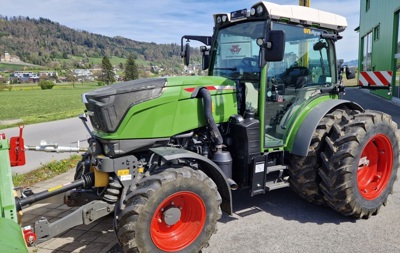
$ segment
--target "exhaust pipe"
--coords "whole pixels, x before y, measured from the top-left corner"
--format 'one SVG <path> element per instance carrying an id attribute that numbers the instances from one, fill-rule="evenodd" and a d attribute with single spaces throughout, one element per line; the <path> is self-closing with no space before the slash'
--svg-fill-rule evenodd
<path id="1" fill-rule="evenodd" d="M 205 88 L 201 88 L 201 89 L 196 92 L 196 90 L 192 96 L 195 95 L 195 97 L 197 97 L 202 98 L 203 102 L 205 117 L 209 126 L 210 126 L 211 130 L 211 134 L 217 147 L 222 145 L 223 141 L 222 135 L 221 134 L 212 115 L 212 102 L 210 92 Z"/>
<path id="2" fill-rule="evenodd" d="M 222 151 L 223 138 L 213 117 L 212 112 L 212 102 L 210 92 L 204 87 L 192 93 L 192 97 L 202 98 L 203 102 L 204 111 L 207 122 L 211 129 L 211 134 L 214 140 L 214 142 L 218 150 L 217 151 L 212 159 L 222 170 L 227 178 L 228 183 L 232 191 L 233 190 L 237 190 L 238 186 L 236 182 L 231 179 L 232 173 L 232 159 L 231 155 L 229 151 Z"/>

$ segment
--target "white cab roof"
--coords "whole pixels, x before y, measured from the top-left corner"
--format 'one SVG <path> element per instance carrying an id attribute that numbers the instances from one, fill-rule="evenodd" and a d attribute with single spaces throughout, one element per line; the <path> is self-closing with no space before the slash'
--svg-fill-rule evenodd
<path id="1" fill-rule="evenodd" d="M 335 14 L 328 12 L 318 10 L 313 8 L 301 6 L 293 5 L 281 5 L 269 2 L 263 1 L 252 6 L 256 6 L 261 3 L 265 6 L 268 12 L 273 20 L 278 20 L 282 18 L 290 19 L 290 22 L 311 25 L 318 25 L 325 28 L 332 29 L 338 31 L 343 31 L 347 26 L 347 21 L 345 17 Z"/>

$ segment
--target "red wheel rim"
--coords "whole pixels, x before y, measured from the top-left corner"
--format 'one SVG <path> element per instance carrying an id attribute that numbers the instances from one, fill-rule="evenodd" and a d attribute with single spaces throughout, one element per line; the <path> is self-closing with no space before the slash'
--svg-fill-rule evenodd
<path id="1" fill-rule="evenodd" d="M 369 140 L 362 152 L 359 162 L 357 175 L 358 187 L 361 194 L 366 200 L 373 200 L 380 196 L 380 195 L 385 189 L 390 179 L 392 170 L 393 160 L 393 151 L 391 143 L 387 136 L 382 134 L 378 134 Z"/>
<path id="2" fill-rule="evenodd" d="M 192 192 L 182 191 L 174 194 L 165 199 L 157 208 L 153 216 L 151 223 L 150 232 L 151 238 L 155 245 L 161 250 L 168 252 L 180 251 L 195 241 L 200 234 L 204 226 L 206 218 L 206 209 L 203 200 L 196 194 Z"/>

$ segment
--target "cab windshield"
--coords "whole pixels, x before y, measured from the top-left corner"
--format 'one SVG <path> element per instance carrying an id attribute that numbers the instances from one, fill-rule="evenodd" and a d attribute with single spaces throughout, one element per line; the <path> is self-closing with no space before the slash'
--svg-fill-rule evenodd
<path id="1" fill-rule="evenodd" d="M 268 63 L 268 80 L 273 80 L 287 87 L 291 87 L 300 88 L 304 86 L 323 85 L 323 86 L 330 85 L 335 82 L 337 77 L 335 72 L 331 70 L 329 61 L 334 60 L 334 56 L 330 55 L 332 43 L 320 38 L 320 34 L 325 31 L 317 29 L 279 23 L 273 22 L 272 30 L 284 30 L 286 37 L 285 48 L 285 52 L 283 60 L 279 62 L 272 62 Z M 260 77 L 259 58 L 260 47 L 255 43 L 257 38 L 264 37 L 265 25 L 264 21 L 253 22 L 239 23 L 220 30 L 217 35 L 212 54 L 213 56 L 213 64 L 210 68 L 210 74 L 214 76 L 220 76 L 236 80 L 251 81 L 259 81 Z M 300 81 L 298 77 L 304 77 Z"/>
<path id="2" fill-rule="evenodd" d="M 263 37 L 265 22 L 261 21 L 255 21 L 257 22 L 238 23 L 223 29 L 218 32 L 213 52 L 214 64 L 210 69 L 212 75 L 224 77 L 237 80 L 259 80 L 260 76 L 260 70 L 258 62 L 259 51 L 260 49 L 256 42 L 257 38 Z"/>
<path id="3" fill-rule="evenodd" d="M 265 147 L 273 147 L 282 146 L 285 141 L 286 131 L 291 120 L 307 101 L 319 94 L 319 90 L 324 87 L 329 87 L 337 82 L 337 74 L 335 70 L 335 53 L 333 41 L 322 39 L 320 34 L 327 31 L 320 29 L 305 27 L 298 25 L 281 23 L 274 21 L 272 25 L 272 30 L 283 30 L 285 34 L 285 50 L 283 60 L 278 62 L 267 62 L 266 83 L 261 84 L 261 70 L 259 66 L 260 47 L 256 43 L 257 38 L 263 37 L 266 29 L 264 20 L 238 23 L 219 30 L 216 36 L 213 48 L 209 75 L 220 76 L 234 80 L 237 84 L 238 108 L 238 113 L 242 114 L 247 110 L 255 110 L 257 117 L 262 117 L 259 112 L 264 111 L 265 137 Z M 265 85 L 265 96 L 260 96 L 260 85 Z M 265 97 L 264 103 L 259 102 L 259 97 Z M 258 107 L 264 104 L 263 111 Z"/>

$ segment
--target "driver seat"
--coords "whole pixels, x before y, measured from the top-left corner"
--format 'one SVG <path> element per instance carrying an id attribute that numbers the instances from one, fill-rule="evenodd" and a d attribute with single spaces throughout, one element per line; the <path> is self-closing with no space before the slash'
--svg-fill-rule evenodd
<path id="1" fill-rule="evenodd" d="M 309 81 L 311 80 L 311 72 L 307 67 L 299 66 L 295 66 L 287 69 L 284 74 L 282 78 L 286 86 L 287 87 L 291 87 L 300 88 Z"/>

